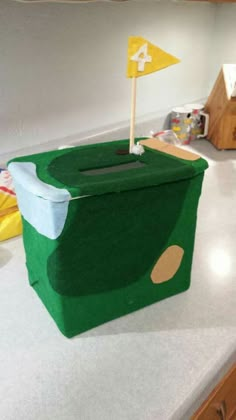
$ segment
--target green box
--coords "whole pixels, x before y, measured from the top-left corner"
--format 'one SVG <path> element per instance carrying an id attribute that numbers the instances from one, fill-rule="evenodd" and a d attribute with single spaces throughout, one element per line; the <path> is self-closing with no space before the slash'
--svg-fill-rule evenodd
<path id="1" fill-rule="evenodd" d="M 106 322 L 186 290 L 190 285 L 190 279 L 198 205 L 204 173 L 208 163 L 202 158 L 192 161 L 178 158 L 145 146 L 145 153 L 140 156 L 116 154 L 118 149 L 122 150 L 128 148 L 128 139 L 112 142 L 53 151 L 17 158 L 9 162 L 8 166 L 13 178 L 23 222 L 23 238 L 30 284 L 37 293 L 63 334 L 70 337 Z"/>

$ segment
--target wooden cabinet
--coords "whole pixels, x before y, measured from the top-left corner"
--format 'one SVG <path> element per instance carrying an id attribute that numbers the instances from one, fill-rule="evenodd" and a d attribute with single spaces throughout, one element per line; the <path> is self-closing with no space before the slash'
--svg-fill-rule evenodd
<path id="1" fill-rule="evenodd" d="M 192 420 L 236 420 L 236 363 L 228 373 L 216 387 L 207 399 L 191 419 Z"/>
<path id="2" fill-rule="evenodd" d="M 218 77 L 211 93 L 208 99 L 205 107 L 206 111 L 210 116 L 208 137 L 211 142 L 219 149 L 236 149 L 236 97 L 231 97 L 230 90 L 227 84 L 228 84 L 226 72 L 229 65 L 225 65 L 221 71 Z"/>

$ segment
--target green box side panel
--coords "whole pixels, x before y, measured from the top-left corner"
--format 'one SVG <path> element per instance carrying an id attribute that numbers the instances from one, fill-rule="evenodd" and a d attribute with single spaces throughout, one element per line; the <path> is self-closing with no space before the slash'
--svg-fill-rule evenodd
<path id="1" fill-rule="evenodd" d="M 189 179 L 173 184 L 165 184 L 155 187 L 91 197 L 70 202 L 66 225 L 60 237 L 60 243 L 48 259 L 48 278 L 53 288 L 60 294 L 70 296 L 86 296 L 121 288 L 135 282 L 144 275 L 160 253 L 166 241 L 175 226 L 182 208 L 189 184 Z"/>
<path id="2" fill-rule="evenodd" d="M 96 326 L 183 291 L 189 288 L 197 212 L 197 208 L 203 177 L 203 173 L 195 177 L 174 183 L 139 190 L 120 193 L 110 194 L 100 197 L 91 197 L 71 202 L 68 219 L 61 235 L 57 240 L 51 240 L 39 234 L 24 220 L 24 243 L 30 282 L 64 335 L 71 337 Z M 172 245 L 178 245 L 184 249 L 184 255 L 180 268 L 171 280 L 161 284 L 153 284 L 150 275 L 155 264 L 166 248 Z"/>

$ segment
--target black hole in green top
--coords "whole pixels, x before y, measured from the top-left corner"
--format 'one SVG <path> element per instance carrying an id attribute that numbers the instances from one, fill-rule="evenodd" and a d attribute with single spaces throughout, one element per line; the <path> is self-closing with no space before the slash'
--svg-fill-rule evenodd
<path id="1" fill-rule="evenodd" d="M 109 173 L 120 172 L 122 171 L 136 169 L 141 167 L 146 166 L 146 164 L 138 161 L 134 162 L 133 162 L 122 164 L 111 166 L 100 168 L 91 169 L 85 170 L 80 170 L 81 174 L 84 175 L 91 175 L 89 176 L 96 175 L 100 175 Z"/>

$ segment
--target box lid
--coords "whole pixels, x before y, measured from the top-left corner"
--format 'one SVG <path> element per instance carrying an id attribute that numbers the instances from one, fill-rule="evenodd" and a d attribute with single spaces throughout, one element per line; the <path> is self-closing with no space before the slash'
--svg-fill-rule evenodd
<path id="1" fill-rule="evenodd" d="M 155 139 L 141 140 L 146 152 L 140 156 L 129 154 L 117 154 L 117 150 L 128 149 L 128 140 L 123 140 L 52 151 L 38 154 L 20 157 L 12 160 L 8 163 L 8 167 L 13 177 L 14 181 L 23 186 L 28 191 L 47 200 L 59 202 L 90 195 L 96 195 L 131 190 L 173 182 L 193 177 L 204 171 L 208 166 L 207 162 L 199 156 L 164 143 Z"/>

